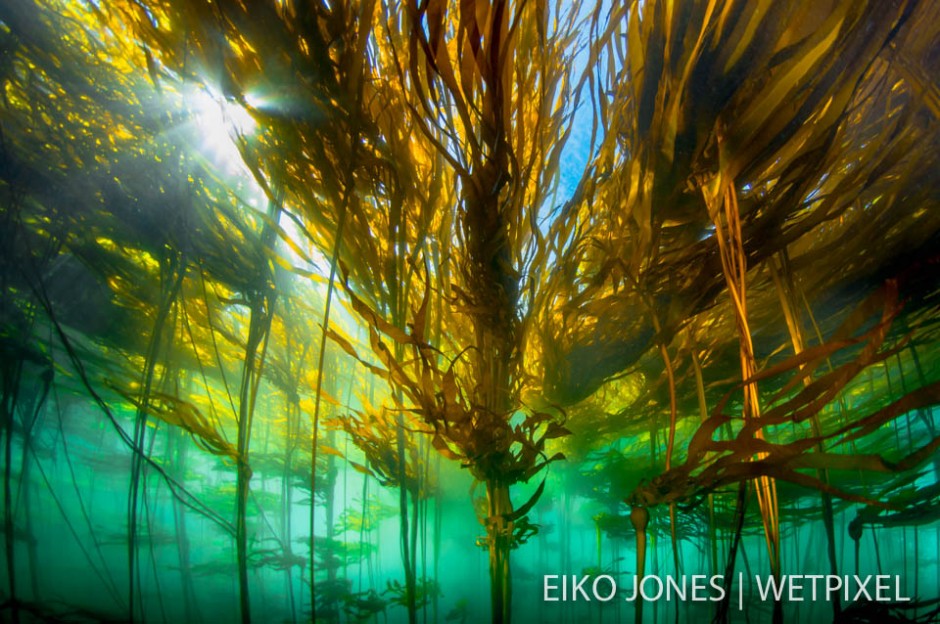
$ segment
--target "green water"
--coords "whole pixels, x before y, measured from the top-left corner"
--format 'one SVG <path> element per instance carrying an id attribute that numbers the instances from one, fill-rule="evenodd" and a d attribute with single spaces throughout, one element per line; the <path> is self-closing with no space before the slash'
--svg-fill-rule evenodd
<path id="1" fill-rule="evenodd" d="M 128 582 L 127 504 L 131 454 L 88 400 L 58 392 L 51 396 L 29 434 L 27 451 L 18 435 L 12 447 L 13 557 L 18 597 L 30 606 L 19 613 L 21 621 L 37 621 L 31 614 L 41 607 L 72 621 L 117 621 L 126 618 Z M 512 553 L 513 617 L 518 622 L 633 622 L 636 540 L 624 507 L 590 490 L 598 479 L 561 465 L 547 477 L 546 492 L 528 516 L 539 532 Z M 146 468 L 141 479 L 135 583 L 141 621 L 238 621 L 237 557 L 231 533 L 176 500 L 162 476 Z M 331 491 L 334 524 L 328 526 L 324 506 L 318 506 L 319 547 L 338 559 L 318 576 L 322 621 L 409 621 L 397 588 L 403 581 L 396 493 L 354 470 L 338 469 Z M 433 461 L 428 473 L 434 481 L 431 499 L 421 504 L 418 526 L 418 571 L 436 589 L 419 603 L 418 621 L 484 621 L 490 616 L 487 552 L 474 544 L 486 536 L 471 503 L 472 480 L 466 471 Z M 309 617 L 308 578 L 304 567 L 309 553 L 309 505 L 299 489 L 290 508 L 284 506 L 282 472 L 259 469 L 252 478 L 252 496 L 248 514 L 249 572 L 253 619 L 262 622 L 302 621 Z M 654 510 L 646 574 L 689 584 L 685 597 L 656 597 L 658 582 L 648 586 L 644 621 L 672 622 L 678 607 L 680 622 L 698 622 L 711 617 L 721 593 L 709 577 L 725 573 L 725 555 L 732 531 L 728 496 L 717 497 L 721 517 L 715 524 L 716 542 L 710 539 L 707 503 L 680 516 L 679 549 L 681 572 L 676 574 L 666 508 Z M 924 600 L 936 594 L 939 541 L 937 523 L 863 529 L 857 563 L 848 527 L 858 506 L 838 504 L 835 544 L 840 575 L 887 575 L 890 588 L 877 597 L 874 579 L 867 584 L 870 597 L 893 602 L 897 596 Z M 210 509 L 224 519 L 235 514 L 232 466 L 202 456 L 189 437 L 168 429 L 152 434 L 149 455 L 194 486 Z M 818 519 L 819 501 L 806 493 L 788 500 L 783 509 L 783 572 L 790 575 L 829 574 L 824 526 Z M 729 621 L 769 622 L 773 599 L 761 593 L 770 579 L 765 545 L 757 517 L 748 517 L 733 578 Z M 812 581 L 804 582 L 804 590 L 784 599 L 786 621 L 830 621 L 832 604 L 823 599 L 825 579 L 818 581 L 819 600 L 811 600 Z M 562 581 L 551 575 L 590 576 L 583 594 L 562 591 Z M 701 592 L 692 594 L 693 575 L 706 575 Z M 932 611 L 933 606 L 904 612 L 910 617 Z M 712 568 L 711 549 L 714 543 L 720 568 Z M 618 582 L 620 594 L 611 598 L 610 580 Z M 365 494 L 367 530 L 360 527 Z M 532 488 L 519 487 L 517 495 L 523 499 Z M 849 596 L 854 600 L 859 587 L 853 583 Z M 592 593 L 593 578 L 603 578 Z M 129 418 L 117 422 L 130 428 Z M 934 483 L 930 474 L 921 483 Z"/>
<path id="2" fill-rule="evenodd" d="M 940 621 L 940 90 L 940 3 L 914 0 L 545 2 L 540 0 L 6 0 L 0 14 L 0 622 L 408 623 L 923 623 Z"/>

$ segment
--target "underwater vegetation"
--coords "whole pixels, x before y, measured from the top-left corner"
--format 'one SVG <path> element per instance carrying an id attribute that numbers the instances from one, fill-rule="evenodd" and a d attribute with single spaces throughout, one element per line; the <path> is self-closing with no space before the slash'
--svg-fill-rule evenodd
<path id="1" fill-rule="evenodd" d="M 940 126 L 940 4 L 923 0 L 546 2 L 542 0 L 11 0 L 0 4 L 0 621 L 19 622 L 733 622 L 940 622 Z"/>

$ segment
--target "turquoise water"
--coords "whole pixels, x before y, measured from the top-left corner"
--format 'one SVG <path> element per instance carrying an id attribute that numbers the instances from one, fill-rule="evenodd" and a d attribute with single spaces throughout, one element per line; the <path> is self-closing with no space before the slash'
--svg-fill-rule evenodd
<path id="1" fill-rule="evenodd" d="M 92 406 L 78 398 L 55 392 L 32 429 L 25 464 L 19 436 L 13 446 L 12 494 L 15 530 L 12 553 L 21 621 L 36 621 L 39 609 L 73 621 L 118 621 L 126 618 L 128 587 L 127 506 L 131 455 Z M 636 540 L 624 507 L 612 507 L 579 492 L 588 480 L 573 470 L 558 467 L 548 476 L 546 492 L 529 516 L 540 531 L 512 553 L 513 615 L 518 622 L 633 622 Z M 135 564 L 137 619 L 149 621 L 238 621 L 239 612 L 236 551 L 231 533 L 178 501 L 158 473 L 143 471 Z M 328 530 L 323 507 L 318 507 L 319 544 L 334 538 L 336 563 L 318 575 L 317 588 L 324 588 L 319 620 L 408 622 L 408 613 L 397 590 L 403 582 L 397 495 L 354 470 L 339 470 L 332 490 L 334 526 Z M 488 553 L 474 543 L 485 535 L 471 503 L 472 480 L 464 470 L 435 464 L 430 471 L 441 486 L 420 510 L 417 571 L 434 586 L 417 610 L 418 621 L 474 622 L 489 619 Z M 297 490 L 290 510 L 284 507 L 281 475 L 258 470 L 253 477 L 248 529 L 252 619 L 265 622 L 302 621 L 308 618 L 309 506 Z M 725 554 L 732 534 L 726 522 L 716 522 L 717 570 L 713 568 L 707 509 L 701 507 L 680 516 L 678 575 L 674 567 L 667 508 L 654 509 L 646 573 L 657 579 L 645 582 L 644 622 L 670 622 L 698 622 L 712 617 L 725 585 Z M 862 595 L 854 576 L 846 580 L 851 600 L 845 601 L 845 589 L 836 591 L 844 607 L 867 597 L 893 603 L 897 597 L 924 601 L 937 593 L 938 527 L 930 523 L 905 527 L 866 527 L 860 539 L 858 563 L 848 528 L 858 506 L 840 504 L 835 519 L 838 569 L 840 575 L 886 575 L 879 595 L 873 578 Z M 150 454 L 188 479 L 222 518 L 233 517 L 235 481 L 230 466 L 198 454 L 189 437 L 167 428 L 153 434 Z M 773 603 L 766 549 L 758 518 L 749 517 L 730 588 L 729 622 L 770 622 Z M 782 569 L 788 575 L 829 575 L 825 533 L 814 497 L 806 495 L 784 507 Z M 827 579 L 799 581 L 805 589 L 783 596 L 785 621 L 832 621 L 832 603 L 824 599 Z M 668 578 L 686 588 L 686 596 L 658 594 Z M 902 612 L 912 619 L 936 608 L 922 606 Z M 366 530 L 361 527 L 363 493 L 369 502 Z M 574 583 L 585 577 L 582 594 L 573 591 Z M 812 600 L 812 583 L 818 583 L 818 600 Z M 4 566 L 3 588 L 9 585 Z M 620 593 L 611 597 L 614 582 Z"/>
<path id="2" fill-rule="evenodd" d="M 0 622 L 493 624 L 734 623 L 923 623 L 940 621 L 940 271 L 940 3 L 916 0 L 807 2 L 425 0 L 402 4 L 380 0 L 7 0 L 0 13 Z"/>

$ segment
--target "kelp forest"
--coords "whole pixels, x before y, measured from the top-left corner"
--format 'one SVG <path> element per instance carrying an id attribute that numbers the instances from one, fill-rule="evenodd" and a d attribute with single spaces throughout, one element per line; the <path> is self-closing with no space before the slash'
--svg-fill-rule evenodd
<path id="1" fill-rule="evenodd" d="M 940 620 L 940 3 L 926 0 L 88 0 L 2 0 L 0 15 L 0 622 L 536 623 L 926 623 Z"/>

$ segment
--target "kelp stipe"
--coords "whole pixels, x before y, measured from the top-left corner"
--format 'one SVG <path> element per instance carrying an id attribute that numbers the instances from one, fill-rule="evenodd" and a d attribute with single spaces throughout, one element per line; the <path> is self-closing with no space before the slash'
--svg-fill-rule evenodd
<path id="1" fill-rule="evenodd" d="M 630 2 L 191 0 L 91 2 L 0 3 L 0 442 L 2 452 L 0 620 L 377 622 L 860 621 L 937 621 L 938 392 L 938 97 L 935 83 L 940 6 L 917 0 L 812 3 L 687 0 Z M 875 573 L 891 579 L 891 594 L 828 592 L 799 578 L 861 579 Z"/>

